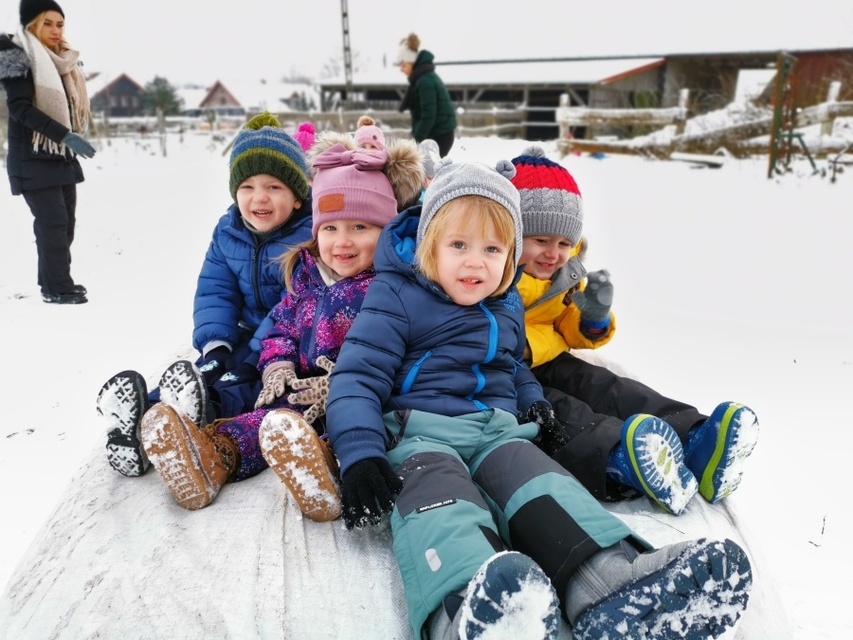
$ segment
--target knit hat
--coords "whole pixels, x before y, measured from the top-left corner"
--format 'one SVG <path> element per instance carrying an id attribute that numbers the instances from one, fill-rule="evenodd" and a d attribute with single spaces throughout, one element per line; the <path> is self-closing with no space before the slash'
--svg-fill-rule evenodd
<path id="1" fill-rule="evenodd" d="M 238 187 L 245 180 L 255 175 L 264 174 L 272 175 L 290 188 L 299 200 L 306 201 L 309 195 L 308 170 L 304 154 L 299 144 L 283 130 L 277 118 L 268 111 L 250 119 L 236 137 L 233 144 L 229 161 L 230 169 L 229 189 L 235 200 Z"/>
<path id="2" fill-rule="evenodd" d="M 574 179 L 565 167 L 546 158 L 544 150 L 537 146 L 530 146 L 522 154 L 512 160 L 517 172 L 512 182 L 519 191 L 521 211 L 525 236 L 538 235 L 555 235 L 567 238 L 576 246 L 581 237 L 583 222 L 582 200 L 580 191 Z"/>
<path id="3" fill-rule="evenodd" d="M 441 158 L 437 142 L 431 139 L 425 139 L 419 144 L 419 148 L 423 156 L 423 161 L 424 171 L 427 178 L 433 178 L 436 172 L 435 165 Z"/>
<path id="4" fill-rule="evenodd" d="M 326 221 L 337 220 L 359 220 L 383 227 L 397 214 L 397 203 L 394 191 L 388 178 L 383 171 L 388 161 L 388 153 L 384 150 L 348 149 L 342 144 L 335 144 L 315 158 L 313 164 L 315 175 L 312 188 L 312 199 L 313 219 L 312 234 L 316 238 L 318 228 Z"/>
<path id="5" fill-rule="evenodd" d="M 437 163 L 435 177 L 426 190 L 417 233 L 417 245 L 422 242 L 426 229 L 439 209 L 448 202 L 459 197 L 469 195 L 480 195 L 495 201 L 503 206 L 509 211 L 514 223 L 516 236 L 515 257 L 516 262 L 520 259 L 523 245 L 521 216 L 519 206 L 519 193 L 509 180 L 515 175 L 515 168 L 509 160 L 500 160 L 493 169 L 486 165 L 478 162 L 462 163 L 453 163 L 451 158 L 444 158 Z"/>
<path id="6" fill-rule="evenodd" d="M 374 146 L 376 149 L 383 150 L 386 148 L 384 135 L 380 128 L 375 123 L 374 119 L 368 115 L 362 115 L 358 121 L 355 136 L 356 143 L 358 147 L 365 148 L 366 143 Z"/>
<path id="7" fill-rule="evenodd" d="M 65 15 L 59 4 L 53 0 L 21 0 L 20 7 L 20 17 L 21 25 L 25 27 L 44 11 L 55 11 L 61 14 L 64 19 Z"/>
<path id="8" fill-rule="evenodd" d="M 420 41 L 418 36 L 414 33 L 410 33 L 409 35 L 401 40 L 395 64 L 399 65 L 404 62 L 414 64 L 417 58 L 420 47 Z"/>
<path id="9" fill-rule="evenodd" d="M 315 142 L 315 126 L 310 122 L 302 122 L 299 126 L 297 131 L 293 134 L 293 138 L 299 143 L 304 152 L 306 152 L 312 147 Z"/>

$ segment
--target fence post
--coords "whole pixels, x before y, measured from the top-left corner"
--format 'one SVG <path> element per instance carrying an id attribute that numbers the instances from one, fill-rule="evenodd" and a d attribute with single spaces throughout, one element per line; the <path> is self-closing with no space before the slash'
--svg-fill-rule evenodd
<path id="1" fill-rule="evenodd" d="M 679 113 L 676 119 L 675 126 L 676 124 L 676 135 L 681 135 L 684 133 L 686 125 L 688 111 L 689 89 L 683 88 L 679 91 L 678 107 Z"/>
<path id="2" fill-rule="evenodd" d="M 827 104 L 837 102 L 840 94 L 840 89 L 841 85 L 840 81 L 832 81 L 829 86 L 826 101 Z M 830 115 L 828 115 L 827 119 L 822 121 L 820 130 L 821 136 L 830 136 L 833 130 L 835 119 L 830 109 Z"/>
<path id="3" fill-rule="evenodd" d="M 561 117 L 561 110 L 569 107 L 570 103 L 570 98 L 568 93 L 564 93 L 560 95 L 559 101 L 559 105 L 556 118 L 558 123 L 558 129 L 559 139 L 563 140 L 568 138 L 569 131 L 569 127 L 565 118 Z"/>

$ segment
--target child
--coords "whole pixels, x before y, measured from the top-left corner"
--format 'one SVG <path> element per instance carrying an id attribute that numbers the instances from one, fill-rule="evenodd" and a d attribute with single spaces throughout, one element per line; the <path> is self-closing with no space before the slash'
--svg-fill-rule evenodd
<path id="1" fill-rule="evenodd" d="M 546 451 L 576 476 L 593 495 L 600 499 L 622 497 L 626 487 L 646 495 L 666 510 L 679 516 L 697 491 L 713 504 L 737 489 L 742 473 L 742 464 L 756 443 L 758 423 L 750 408 L 731 402 L 720 403 L 709 417 L 699 413 L 694 407 L 665 397 L 642 383 L 623 377 L 569 354 L 572 348 L 597 348 L 609 342 L 615 331 L 615 320 L 610 310 L 613 288 L 607 271 L 595 271 L 588 276 L 585 288 L 578 288 L 586 272 L 576 252 L 582 240 L 582 200 L 576 182 L 564 167 L 545 158 L 543 149 L 533 146 L 512 161 L 518 171 L 512 181 L 520 192 L 524 237 L 521 262 L 525 269 L 518 286 L 524 305 L 528 348 L 527 358 L 566 430 L 563 438 L 542 443 Z"/>
<path id="2" fill-rule="evenodd" d="M 307 166 L 301 147 L 280 128 L 278 120 L 268 112 L 251 119 L 236 137 L 231 151 L 229 187 L 234 202 L 217 224 L 200 272 L 195 295 L 193 345 L 202 354 L 196 363 L 205 377 L 207 388 L 190 385 L 196 373 L 188 362 L 174 363 L 164 374 L 157 389 L 148 394 L 144 377 L 136 371 L 123 371 L 107 380 L 98 394 L 97 411 L 106 419 L 108 435 L 107 449 L 109 465 L 125 476 L 139 476 L 147 470 L 149 462 L 139 440 L 140 422 L 150 403 L 161 400 L 178 405 L 196 421 L 203 424 L 208 408 L 208 395 L 221 415 L 235 415 L 253 404 L 260 389 L 259 373 L 251 360 L 250 340 L 266 314 L 281 300 L 283 287 L 276 259 L 292 246 L 311 238 L 311 208 Z"/>
<path id="3" fill-rule="evenodd" d="M 394 146 L 395 161 L 390 164 L 388 150 L 349 150 L 342 144 L 333 145 L 314 159 L 312 239 L 286 253 L 282 261 L 287 293 L 271 314 L 274 325 L 261 342 L 259 366 L 264 384 L 253 410 L 227 420 L 218 420 L 201 429 L 178 408 L 162 402 L 149 409 L 142 421 L 143 446 L 176 501 L 188 510 L 207 507 L 226 482 L 244 480 L 271 466 L 290 490 L 305 515 L 316 521 L 334 520 L 341 512 L 336 476 L 337 465 L 331 452 L 317 437 L 325 432 L 323 419 L 329 377 L 345 335 L 360 308 L 366 289 L 373 277 L 373 255 L 381 228 L 397 214 L 397 197 L 412 200 L 422 179 L 419 156 L 413 141 Z M 307 485 L 296 468 L 310 468 L 318 482 Z M 399 175 L 401 166 L 416 170 L 411 176 Z"/>
<path id="4" fill-rule="evenodd" d="M 348 528 L 375 524 L 390 510 L 394 549 L 405 587 L 409 614 L 415 638 L 484 637 L 498 628 L 522 628 L 526 637 L 557 638 L 560 606 L 578 638 L 647 637 L 678 629 L 681 637 L 716 636 L 733 625 L 746 605 L 752 574 L 744 551 L 733 542 L 688 541 L 650 552 L 619 518 L 609 513 L 564 469 L 531 443 L 540 430 L 554 430 L 553 414 L 530 370 L 521 361 L 524 344 L 524 314 L 514 282 L 522 243 L 518 192 L 509 181 L 515 170 L 507 160 L 497 165 L 499 173 L 481 164 L 456 164 L 443 159 L 423 203 L 400 214 L 383 230 L 375 258 L 377 274 L 339 354 L 328 397 L 327 426 L 342 472 L 343 517 Z"/>
<path id="5" fill-rule="evenodd" d="M 355 134 L 356 147 L 363 149 L 385 150 L 386 146 L 384 134 L 376 124 L 373 118 L 366 114 L 361 116 L 357 122 L 357 128 Z"/>

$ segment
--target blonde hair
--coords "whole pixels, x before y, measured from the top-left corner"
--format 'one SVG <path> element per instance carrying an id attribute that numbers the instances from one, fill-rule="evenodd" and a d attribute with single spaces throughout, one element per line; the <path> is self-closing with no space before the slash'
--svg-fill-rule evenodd
<path id="1" fill-rule="evenodd" d="M 26 25 L 26 30 L 33 34 L 37 38 L 41 41 L 41 39 L 38 35 L 44 24 L 48 11 L 55 11 L 53 10 L 46 10 L 36 16 L 31 22 Z M 53 50 L 53 52 L 58 54 L 70 47 L 64 36 L 64 25 L 63 28 L 63 34 L 59 42 Z"/>
<path id="2" fill-rule="evenodd" d="M 286 288 L 290 293 L 294 293 L 292 285 L 292 277 L 295 266 L 302 249 L 306 249 L 315 260 L 319 261 L 319 247 L 317 238 L 313 238 L 302 243 L 292 247 L 281 255 L 277 260 L 280 264 L 282 276 Z"/>
<path id="3" fill-rule="evenodd" d="M 465 195 L 453 199 L 441 206 L 426 229 L 422 240 L 416 251 L 416 259 L 419 271 L 429 280 L 437 282 L 438 278 L 437 249 L 438 240 L 450 227 L 474 229 L 478 236 L 484 236 L 493 230 L 496 234 L 499 241 L 507 246 L 508 252 L 503 274 L 499 287 L 488 297 L 497 297 L 505 293 L 514 280 L 516 272 L 515 239 L 515 226 L 511 214 L 504 206 L 489 198 L 478 195 Z"/>

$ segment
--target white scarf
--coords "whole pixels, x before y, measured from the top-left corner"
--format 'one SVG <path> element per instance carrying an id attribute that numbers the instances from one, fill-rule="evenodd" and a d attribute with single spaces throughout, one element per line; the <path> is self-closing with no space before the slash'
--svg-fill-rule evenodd
<path id="1" fill-rule="evenodd" d="M 50 50 L 33 34 L 25 29 L 20 29 L 17 35 L 31 63 L 35 92 L 34 104 L 38 109 L 70 130 L 82 133 L 88 126 L 90 107 L 85 82 L 77 64 L 80 52 L 69 48 L 57 54 Z M 33 150 L 40 148 L 53 153 L 65 153 L 65 145 L 48 140 L 43 134 L 33 131 Z"/>

